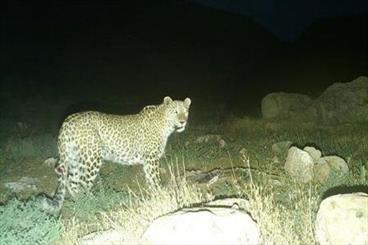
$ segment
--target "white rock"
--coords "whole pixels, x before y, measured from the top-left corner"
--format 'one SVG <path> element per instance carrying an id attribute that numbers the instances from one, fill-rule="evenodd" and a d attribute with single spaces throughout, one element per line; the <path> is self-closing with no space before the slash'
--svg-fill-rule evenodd
<path id="1" fill-rule="evenodd" d="M 314 167 L 314 179 L 318 182 L 323 183 L 328 180 L 329 177 L 331 172 L 331 169 L 327 162 L 321 161 L 319 161 Z"/>
<path id="2" fill-rule="evenodd" d="M 314 176 L 315 180 L 321 183 L 323 183 L 332 175 L 332 171 L 333 172 L 341 174 L 345 174 L 348 173 L 349 169 L 347 164 L 345 160 L 340 157 L 336 156 L 327 156 L 319 158 L 315 166 L 314 167 Z"/>
<path id="3" fill-rule="evenodd" d="M 232 208 L 214 207 L 207 207 L 203 208 L 196 208 L 184 209 L 174 213 L 159 218 L 154 221 L 145 232 L 142 237 L 142 244 L 168 244 L 172 245 L 177 244 L 234 244 L 260 244 L 260 232 L 257 225 L 248 214 L 240 210 Z"/>
<path id="4" fill-rule="evenodd" d="M 368 194 L 364 193 L 352 193 L 350 194 L 342 194 L 329 197 L 322 201 L 316 219 L 315 225 L 316 231 L 315 230 L 316 240 L 321 244 L 329 244 L 333 245 L 338 244 L 357 244 L 368 245 Z"/>
<path id="5" fill-rule="evenodd" d="M 285 168 L 286 172 L 294 179 L 299 182 L 306 183 L 312 180 L 314 176 L 313 170 L 314 162 L 313 158 L 310 155 L 310 154 L 294 146 L 289 149 L 284 168 Z"/>
<path id="6" fill-rule="evenodd" d="M 322 161 L 328 162 L 327 163 L 333 170 L 338 171 L 343 173 L 347 173 L 349 170 L 348 166 L 346 162 L 343 158 L 336 156 L 325 156 L 320 159 Z"/>
<path id="7" fill-rule="evenodd" d="M 307 146 L 303 148 L 303 150 L 309 153 L 315 162 L 319 160 L 318 159 L 322 156 L 321 151 L 313 147 Z"/>
<path id="8" fill-rule="evenodd" d="M 122 233 L 123 232 L 114 229 L 110 229 L 110 230 L 95 232 L 87 235 L 79 239 L 79 244 L 82 245 L 119 245 L 123 244 L 124 240 Z"/>

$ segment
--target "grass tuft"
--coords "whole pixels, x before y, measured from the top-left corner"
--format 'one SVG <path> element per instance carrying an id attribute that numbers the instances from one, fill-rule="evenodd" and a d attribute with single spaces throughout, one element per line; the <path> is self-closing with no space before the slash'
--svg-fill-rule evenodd
<path id="1" fill-rule="evenodd" d="M 109 210 L 101 210 L 95 213 L 96 219 L 94 228 L 97 230 L 105 230 L 111 228 L 117 229 L 123 231 L 123 234 L 126 234 L 124 243 L 133 244 L 137 244 L 141 236 L 150 223 L 156 218 L 164 214 L 170 213 L 183 207 L 186 207 L 209 200 L 213 198 L 210 194 L 204 196 L 202 192 L 197 187 L 188 184 L 184 181 L 174 181 L 174 178 L 172 184 L 167 187 L 158 188 L 154 190 L 141 189 L 139 193 L 135 193 L 130 190 L 127 197 L 128 202 L 119 204 L 119 206 Z M 61 239 L 57 244 L 72 244 L 76 243 L 78 238 L 91 232 L 86 223 L 79 218 L 75 217 L 68 221 L 67 228 Z"/>

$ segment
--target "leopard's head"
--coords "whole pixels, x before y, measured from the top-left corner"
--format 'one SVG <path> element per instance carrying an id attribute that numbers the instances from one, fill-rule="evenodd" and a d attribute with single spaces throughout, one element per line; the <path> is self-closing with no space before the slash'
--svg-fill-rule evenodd
<path id="1" fill-rule="evenodd" d="M 167 120 L 172 129 L 177 132 L 182 132 L 185 130 L 187 123 L 191 101 L 191 99 L 187 98 L 183 101 L 177 100 L 173 100 L 168 96 L 166 96 L 163 101 L 163 105 L 167 108 L 166 110 L 166 114 Z"/>

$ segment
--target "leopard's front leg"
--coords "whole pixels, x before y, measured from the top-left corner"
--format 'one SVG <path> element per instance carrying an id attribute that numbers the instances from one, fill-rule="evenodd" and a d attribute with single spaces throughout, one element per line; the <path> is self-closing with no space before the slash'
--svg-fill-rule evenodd
<path id="1" fill-rule="evenodd" d="M 151 187 L 159 187 L 161 182 L 159 171 L 159 159 L 150 159 L 145 163 L 143 167 L 145 175 L 146 180 L 150 186 Z"/>

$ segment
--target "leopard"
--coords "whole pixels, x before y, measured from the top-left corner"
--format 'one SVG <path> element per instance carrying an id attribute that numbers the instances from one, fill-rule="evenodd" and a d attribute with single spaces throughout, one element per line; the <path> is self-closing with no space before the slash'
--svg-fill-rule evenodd
<path id="1" fill-rule="evenodd" d="M 62 208 L 67 192 L 74 199 L 78 194 L 90 191 L 99 172 L 104 162 L 114 162 L 123 165 L 142 165 L 146 181 L 150 187 L 158 187 L 161 181 L 159 170 L 160 160 L 165 153 L 165 149 L 170 135 L 175 132 L 182 133 L 187 125 L 191 101 L 190 97 L 183 100 L 174 100 L 166 96 L 161 104 L 145 106 L 138 114 L 121 115 L 109 114 L 96 111 L 83 111 L 69 115 L 64 121 L 59 131 L 57 143 L 59 158 L 55 170 L 58 180 L 58 184 L 53 196 L 43 199 L 43 210 L 57 212 Z"/>

